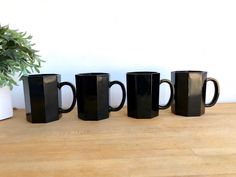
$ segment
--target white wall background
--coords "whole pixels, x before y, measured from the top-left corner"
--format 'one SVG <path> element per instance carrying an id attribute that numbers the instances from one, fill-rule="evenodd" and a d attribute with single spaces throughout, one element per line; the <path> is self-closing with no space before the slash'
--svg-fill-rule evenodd
<path id="1" fill-rule="evenodd" d="M 126 71 L 147 70 L 157 71 L 161 73 L 161 78 L 166 78 L 170 79 L 170 73 L 172 70 L 195 69 L 208 71 L 208 76 L 218 79 L 221 87 L 221 94 L 218 102 L 232 102 L 236 101 L 235 63 L 236 55 L 236 0 L 230 0 L 119 0 L 25 0 L 0 0 L 1 7 L 0 14 L 0 23 L 3 25 L 9 24 L 11 28 L 15 28 L 33 35 L 33 40 L 36 44 L 36 48 L 40 50 L 40 54 L 45 61 L 41 70 L 42 73 L 60 73 L 62 76 L 62 80 L 67 80 L 74 83 L 74 75 L 78 73 L 101 71 L 111 73 L 111 80 L 117 79 L 125 83 L 125 75 Z M 22 83 L 19 81 L 19 87 L 14 87 L 13 94 L 14 107 L 24 107 L 24 100 Z M 114 87 L 111 92 L 111 99 L 112 105 L 118 104 L 120 95 L 118 87 Z M 66 87 L 63 91 L 63 98 L 64 104 L 69 104 L 71 97 L 70 91 Z M 168 94 L 168 89 L 162 86 L 161 93 L 161 103 L 164 103 Z M 209 83 L 208 92 L 208 101 L 212 94 L 212 87 Z"/>

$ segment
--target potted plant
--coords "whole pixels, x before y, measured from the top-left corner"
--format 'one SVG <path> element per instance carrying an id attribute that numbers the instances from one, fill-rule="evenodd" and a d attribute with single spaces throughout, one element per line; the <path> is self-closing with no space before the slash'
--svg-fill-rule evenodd
<path id="1" fill-rule="evenodd" d="M 17 85 L 16 79 L 21 78 L 21 76 L 26 75 L 33 72 L 39 72 L 39 68 L 41 67 L 41 62 L 43 62 L 38 54 L 38 51 L 31 47 L 35 44 L 31 43 L 32 36 L 28 35 L 24 32 L 19 32 L 18 30 L 10 29 L 9 26 L 0 26 L 0 120 L 12 117 L 13 115 L 13 109 L 11 99 L 11 90 L 15 84 Z M 18 75 L 18 78 L 15 76 Z"/>

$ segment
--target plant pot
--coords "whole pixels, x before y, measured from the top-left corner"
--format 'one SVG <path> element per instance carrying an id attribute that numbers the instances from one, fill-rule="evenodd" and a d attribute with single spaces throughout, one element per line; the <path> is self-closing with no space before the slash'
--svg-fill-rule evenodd
<path id="1" fill-rule="evenodd" d="M 9 87 L 0 87 L 0 120 L 2 120 L 10 118 L 13 116 L 13 111 L 12 100 L 11 91 Z"/>

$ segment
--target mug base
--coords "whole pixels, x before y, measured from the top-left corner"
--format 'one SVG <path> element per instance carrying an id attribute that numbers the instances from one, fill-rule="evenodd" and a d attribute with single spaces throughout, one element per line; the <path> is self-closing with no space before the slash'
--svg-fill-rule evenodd
<path id="1" fill-rule="evenodd" d="M 85 121 L 97 121 L 109 118 L 109 114 L 108 116 L 100 116 L 88 115 L 80 114 L 79 113 L 78 118 Z"/>
<path id="2" fill-rule="evenodd" d="M 62 116 L 62 114 L 59 114 L 58 117 L 51 119 L 53 118 L 48 119 L 40 117 L 36 117 L 36 118 L 31 116 L 33 115 L 29 113 L 27 113 L 26 116 L 27 121 L 31 123 L 48 123 L 53 122 L 59 120 Z"/>
<path id="3" fill-rule="evenodd" d="M 128 117 L 138 119 L 151 119 L 156 117 L 160 114 L 154 113 L 156 114 L 144 115 L 140 115 L 129 113 L 128 112 Z"/>

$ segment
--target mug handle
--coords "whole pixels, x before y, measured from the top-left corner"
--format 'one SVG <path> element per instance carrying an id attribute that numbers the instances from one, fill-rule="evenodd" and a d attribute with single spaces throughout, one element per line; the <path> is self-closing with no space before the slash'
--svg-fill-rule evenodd
<path id="1" fill-rule="evenodd" d="M 125 102 L 126 96 L 125 86 L 119 81 L 112 81 L 111 83 L 110 81 L 109 88 L 110 88 L 115 84 L 117 84 L 121 87 L 122 91 L 122 99 L 120 105 L 118 107 L 114 108 L 110 106 L 109 105 L 109 109 L 110 113 L 112 111 L 118 111 L 123 107 Z"/>
<path id="2" fill-rule="evenodd" d="M 219 84 L 217 80 L 213 78 L 209 77 L 208 79 L 207 77 L 205 84 L 209 81 L 212 81 L 214 85 L 215 91 L 213 98 L 210 103 L 205 103 L 205 107 L 211 107 L 215 105 L 219 97 L 219 93 L 220 95 L 219 90 Z"/>
<path id="3" fill-rule="evenodd" d="M 72 90 L 73 96 L 73 100 L 71 106 L 67 109 L 59 108 L 59 112 L 62 113 L 67 113 L 71 111 L 71 109 L 72 111 L 76 103 L 76 90 L 74 86 L 74 85 L 69 82 L 60 82 L 62 83 L 58 83 L 58 88 L 60 89 L 64 86 L 66 85 L 70 87 Z"/>
<path id="4" fill-rule="evenodd" d="M 170 107 L 171 103 L 173 102 L 174 96 L 174 87 L 170 80 L 166 79 L 162 79 L 160 82 L 160 86 L 162 83 L 167 83 L 170 87 L 170 97 L 167 103 L 168 104 L 161 106 L 163 105 L 159 105 L 159 109 L 168 109 L 166 108 Z"/>

